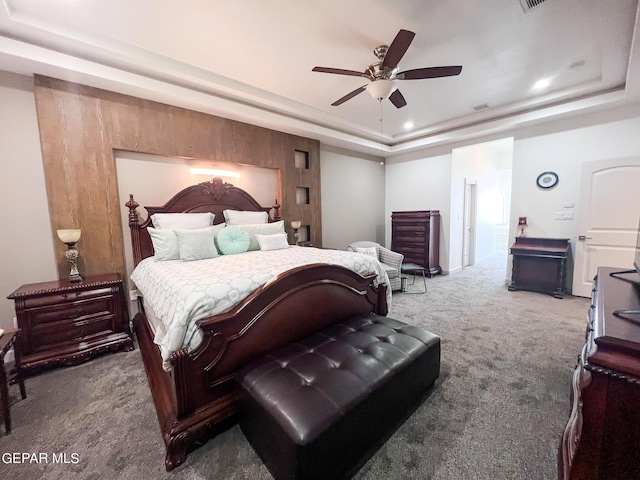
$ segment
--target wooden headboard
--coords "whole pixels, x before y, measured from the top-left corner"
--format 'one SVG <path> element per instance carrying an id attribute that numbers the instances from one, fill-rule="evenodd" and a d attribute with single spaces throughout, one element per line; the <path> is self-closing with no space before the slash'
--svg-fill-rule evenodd
<path id="1" fill-rule="evenodd" d="M 129 225 L 131 233 L 134 261 L 135 266 L 142 260 L 154 254 L 153 248 L 150 236 L 146 229 L 152 225 L 151 216 L 156 213 L 199 213 L 210 212 L 215 214 L 214 224 L 224 223 L 223 211 L 228 209 L 246 211 L 264 211 L 268 213 L 270 222 L 281 220 L 277 199 L 273 207 L 263 207 L 247 192 L 226 182 L 220 177 L 213 177 L 212 180 L 188 187 L 179 192 L 162 207 L 144 207 L 148 213 L 147 219 L 141 223 L 137 209 L 139 205 L 134 199 L 132 193 L 126 205 L 129 209 Z M 275 212 L 271 215 L 271 210 Z"/>

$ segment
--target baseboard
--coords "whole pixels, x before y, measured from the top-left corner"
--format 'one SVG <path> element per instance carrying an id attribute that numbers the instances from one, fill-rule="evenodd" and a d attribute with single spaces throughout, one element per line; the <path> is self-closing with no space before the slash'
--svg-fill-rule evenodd
<path id="1" fill-rule="evenodd" d="M 458 273 L 462 271 L 462 267 L 457 267 L 451 270 L 442 270 L 441 274 L 443 275 L 447 275 L 454 274 Z"/>

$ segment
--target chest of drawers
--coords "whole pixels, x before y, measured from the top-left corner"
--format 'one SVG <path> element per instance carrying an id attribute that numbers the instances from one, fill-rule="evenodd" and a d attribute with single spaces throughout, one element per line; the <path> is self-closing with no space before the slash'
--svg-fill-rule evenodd
<path id="1" fill-rule="evenodd" d="M 413 263 L 425 268 L 425 274 L 430 277 L 442 272 L 439 262 L 439 246 L 440 214 L 438 210 L 424 210 L 422 211 L 405 211 L 392 213 L 392 243 L 391 250 L 404 255 L 404 263 Z"/>
<path id="2" fill-rule="evenodd" d="M 7 297 L 14 300 L 18 326 L 22 331 L 22 371 L 27 375 L 41 369 L 56 365 L 70 365 L 84 362 L 94 355 L 106 351 L 131 350 L 133 346 L 129 326 L 129 317 L 125 297 L 123 284 L 119 275 L 115 274 L 86 277 L 82 282 L 72 283 L 65 280 L 24 285 Z"/>

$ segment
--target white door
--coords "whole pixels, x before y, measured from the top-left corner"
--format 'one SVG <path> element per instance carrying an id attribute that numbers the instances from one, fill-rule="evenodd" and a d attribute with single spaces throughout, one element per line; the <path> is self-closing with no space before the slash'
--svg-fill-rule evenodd
<path id="1" fill-rule="evenodd" d="M 464 206 L 463 217 L 463 258 L 462 265 L 463 267 L 475 264 L 475 256 L 474 252 L 475 248 L 475 230 L 474 226 L 475 222 L 475 208 L 476 182 L 465 178 Z"/>
<path id="2" fill-rule="evenodd" d="M 572 295 L 590 297 L 593 279 L 599 266 L 609 266 L 624 269 L 632 269 L 640 211 L 640 156 L 620 159 L 606 160 L 584 163 L 582 170 L 578 224 L 578 238 L 576 242 Z"/>

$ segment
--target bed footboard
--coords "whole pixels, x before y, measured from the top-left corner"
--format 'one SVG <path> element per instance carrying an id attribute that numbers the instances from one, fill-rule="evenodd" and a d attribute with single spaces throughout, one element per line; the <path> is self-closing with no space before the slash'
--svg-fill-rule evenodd
<path id="1" fill-rule="evenodd" d="M 366 278 L 343 267 L 322 264 L 296 268 L 284 273 L 254 292 L 230 312 L 197 321 L 204 340 L 192 353 L 183 349 L 171 355 L 172 372 L 165 372 L 162 368 L 160 356 L 143 314 L 138 314 L 134 320 L 139 342 L 167 451 L 165 465 L 168 471 L 183 463 L 192 445 L 215 434 L 236 413 L 236 394 L 233 376 L 238 369 L 251 360 L 349 317 L 368 313 L 387 314 L 386 289 L 384 285 L 373 287 L 374 277 Z"/>

